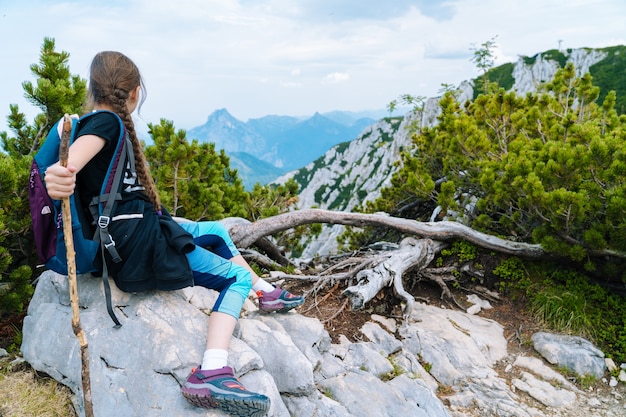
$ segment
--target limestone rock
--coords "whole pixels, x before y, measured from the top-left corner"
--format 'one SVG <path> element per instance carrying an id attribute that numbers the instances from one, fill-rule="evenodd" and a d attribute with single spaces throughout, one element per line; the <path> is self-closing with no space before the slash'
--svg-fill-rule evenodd
<path id="1" fill-rule="evenodd" d="M 245 386 L 269 396 L 272 404 L 267 417 L 310 416 L 350 417 L 371 416 L 463 417 L 473 415 L 484 417 L 549 417 L 579 407 L 590 409 L 589 415 L 602 416 L 598 412 L 605 404 L 598 406 L 540 358 L 509 356 L 502 326 L 493 321 L 463 312 L 416 303 L 412 317 L 418 318 L 397 327 L 380 317 L 362 327 L 362 341 L 354 342 L 344 337 L 334 344 L 319 320 L 295 313 L 262 315 L 252 301 L 247 301 L 231 342 L 228 361 Z M 208 311 L 215 299 L 215 292 L 202 288 L 190 288 L 178 291 L 125 294 L 112 287 L 115 308 L 124 326 L 116 330 L 106 312 L 101 280 L 80 275 L 81 322 L 89 344 L 90 370 L 94 412 L 99 417 L 224 416 L 220 411 L 199 409 L 186 402 L 180 393 L 180 386 L 193 366 L 197 366 L 204 352 Z M 24 321 L 22 353 L 34 369 L 46 373 L 71 388 L 76 395 L 76 406 L 80 417 L 84 416 L 80 378 L 80 359 L 78 342 L 71 329 L 71 311 L 66 277 L 46 271 L 40 278 Z M 561 351 L 568 341 L 539 334 L 535 340 L 551 339 L 551 353 L 559 364 L 572 353 Z M 603 355 L 589 343 L 576 339 L 574 346 L 585 346 L 583 353 L 599 359 Z M 595 362 L 581 361 L 580 374 L 592 373 Z M 508 371 L 498 375 L 496 366 L 508 363 Z M 538 410 L 527 399 L 542 403 L 546 409 Z M 564 410 L 549 414 L 550 409 Z"/>
<path id="2" fill-rule="evenodd" d="M 606 369 L 606 364 L 604 358 L 604 354 L 588 341 L 580 337 L 565 335 L 558 335 L 541 332 L 533 334 L 532 340 L 535 348 L 549 363 L 562 366 L 579 375 L 591 375 L 599 379 L 603 375 Z"/>

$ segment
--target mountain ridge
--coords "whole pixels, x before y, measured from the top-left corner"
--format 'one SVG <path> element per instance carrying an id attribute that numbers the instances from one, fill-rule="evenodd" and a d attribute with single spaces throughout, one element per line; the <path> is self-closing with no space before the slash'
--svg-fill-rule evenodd
<path id="1" fill-rule="evenodd" d="M 246 189 L 251 189 L 255 183 L 265 184 L 287 172 L 304 166 L 312 160 L 321 156 L 336 144 L 351 140 L 358 136 L 362 130 L 377 121 L 365 115 L 375 113 L 333 111 L 326 116 L 318 112 L 309 117 L 301 117 L 270 115 L 242 122 L 234 117 L 223 107 L 211 113 L 204 124 L 188 130 L 186 135 L 191 139 L 196 139 L 200 142 L 214 142 L 216 149 L 223 149 L 228 156 L 235 160 L 234 166 L 238 171 Z M 257 168 L 263 166 L 262 175 Z M 266 164 L 272 165 L 276 169 L 271 169 Z"/>

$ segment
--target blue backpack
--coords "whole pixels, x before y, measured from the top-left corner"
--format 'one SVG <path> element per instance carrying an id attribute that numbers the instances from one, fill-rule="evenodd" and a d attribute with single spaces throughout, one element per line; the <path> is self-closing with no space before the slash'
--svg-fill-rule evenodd
<path id="1" fill-rule="evenodd" d="M 60 200 L 54 200 L 48 195 L 44 179 L 46 169 L 59 161 L 59 153 L 63 124 L 63 118 L 53 126 L 40 149 L 35 156 L 31 166 L 28 191 L 34 237 L 39 260 L 48 268 L 63 275 L 68 275 L 66 251 Z M 100 272 L 94 262 L 100 250 L 104 257 L 104 250 L 108 250 L 115 262 L 122 261 L 108 232 L 108 227 L 115 202 L 121 198 L 120 190 L 124 168 L 127 162 L 134 166 L 132 148 L 122 120 L 116 115 L 120 125 L 120 135 L 116 149 L 101 188 L 100 197 L 95 200 L 91 212 L 97 213 L 97 232 L 92 238 L 85 238 L 77 209 L 74 194 L 70 198 L 73 238 L 76 255 L 76 274 Z M 77 126 L 95 113 L 90 113 L 80 118 L 73 118 L 70 145 L 74 140 Z M 106 269 L 106 263 L 103 262 L 105 289 L 108 301 L 110 298 Z M 110 316 L 112 312 L 109 302 L 107 306 Z M 112 315 L 113 320 L 119 325 L 117 319 Z"/>

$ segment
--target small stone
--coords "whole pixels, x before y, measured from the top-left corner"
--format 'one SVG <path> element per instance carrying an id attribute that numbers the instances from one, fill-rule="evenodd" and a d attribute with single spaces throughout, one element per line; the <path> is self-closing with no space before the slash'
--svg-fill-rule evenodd
<path id="1" fill-rule="evenodd" d="M 614 387 L 617 386 L 618 382 L 616 378 L 612 376 L 610 379 L 609 385 L 610 387 Z"/>
<path id="2" fill-rule="evenodd" d="M 588 400 L 588 405 L 591 407 L 597 407 L 601 406 L 601 402 L 599 399 L 595 398 L 592 398 Z"/>
<path id="3" fill-rule="evenodd" d="M 605 362 L 608 370 L 610 372 L 617 370 L 617 367 L 614 361 L 610 358 L 605 358 Z"/>
<path id="4" fill-rule="evenodd" d="M 477 304 L 475 304 L 466 309 L 467 314 L 475 315 L 481 311 L 481 306 Z"/>

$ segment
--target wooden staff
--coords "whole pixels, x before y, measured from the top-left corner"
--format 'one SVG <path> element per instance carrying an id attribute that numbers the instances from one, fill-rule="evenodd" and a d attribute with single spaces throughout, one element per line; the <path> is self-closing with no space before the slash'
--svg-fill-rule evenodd
<path id="1" fill-rule="evenodd" d="M 81 376 L 82 382 L 85 413 L 85 417 L 94 417 L 93 410 L 90 381 L 88 346 L 86 337 L 80 322 L 76 266 L 71 213 L 69 196 L 62 199 L 62 214 L 65 245 L 66 247 L 69 288 L 70 297 L 72 312 L 72 328 L 80 344 L 81 362 Z M 59 161 L 61 166 L 66 167 L 68 162 L 68 158 L 72 125 L 72 121 L 69 115 L 65 113 L 59 152 Z"/>

